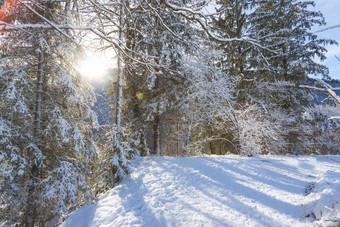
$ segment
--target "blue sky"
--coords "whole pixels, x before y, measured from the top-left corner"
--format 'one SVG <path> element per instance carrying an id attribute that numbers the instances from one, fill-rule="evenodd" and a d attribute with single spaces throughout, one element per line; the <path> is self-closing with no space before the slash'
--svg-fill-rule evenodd
<path id="1" fill-rule="evenodd" d="M 315 0 L 316 5 L 314 9 L 316 11 L 321 11 L 325 18 L 327 23 L 326 27 L 329 26 L 340 24 L 340 0 Z M 331 46 L 327 46 L 328 52 L 326 55 L 327 59 L 322 63 L 329 67 L 330 72 L 330 76 L 335 79 L 340 79 L 340 62 L 335 57 L 336 54 L 340 59 L 340 46 L 333 45 Z M 327 31 L 316 33 L 320 38 L 335 39 L 340 45 L 340 27 L 338 27 Z M 312 30 L 316 31 L 321 29 L 320 27 L 316 27 Z"/>

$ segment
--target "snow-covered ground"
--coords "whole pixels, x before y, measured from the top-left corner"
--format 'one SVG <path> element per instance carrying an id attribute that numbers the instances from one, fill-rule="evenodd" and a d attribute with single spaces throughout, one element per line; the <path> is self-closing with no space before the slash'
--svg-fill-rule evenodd
<path id="1" fill-rule="evenodd" d="M 340 225 L 340 194 L 340 156 L 261 156 L 255 157 L 221 156 L 181 157 L 153 157 L 141 158 L 135 161 L 134 170 L 121 184 L 101 197 L 97 203 L 80 208 L 68 216 L 62 226 L 66 227 L 89 226 L 211 226 L 313 226 L 319 224 L 326 226 L 336 226 Z"/>

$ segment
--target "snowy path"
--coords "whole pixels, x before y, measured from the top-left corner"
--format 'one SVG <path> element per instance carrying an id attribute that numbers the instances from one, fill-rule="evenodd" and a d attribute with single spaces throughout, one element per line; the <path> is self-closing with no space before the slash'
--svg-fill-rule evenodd
<path id="1" fill-rule="evenodd" d="M 68 227 L 83 226 L 197 226 L 309 226 L 314 225 L 303 217 L 306 215 L 306 205 L 312 204 L 319 196 L 305 196 L 305 189 L 309 183 L 318 181 L 327 172 L 331 171 L 340 178 L 340 157 L 334 157 L 338 161 L 331 160 L 325 157 L 307 156 L 298 157 L 292 156 L 282 156 L 256 157 L 250 158 L 234 156 L 204 156 L 183 158 L 159 157 L 139 159 L 132 174 L 118 186 L 100 198 L 98 203 L 80 208 L 69 216 L 62 226 Z"/>

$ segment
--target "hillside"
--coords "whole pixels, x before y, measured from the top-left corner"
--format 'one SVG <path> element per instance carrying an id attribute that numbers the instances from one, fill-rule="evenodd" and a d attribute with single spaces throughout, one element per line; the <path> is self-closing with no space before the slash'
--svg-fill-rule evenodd
<path id="1" fill-rule="evenodd" d="M 81 208 L 69 215 L 61 226 L 67 227 L 82 226 L 312 226 L 316 224 L 322 224 L 326 226 L 336 225 L 335 220 L 340 221 L 340 204 L 335 202 L 340 198 L 340 156 L 262 156 L 249 158 L 234 156 L 203 156 L 199 157 L 176 158 L 172 157 L 148 157 L 135 160 L 132 173 L 118 186 L 99 198 L 98 202 Z"/>

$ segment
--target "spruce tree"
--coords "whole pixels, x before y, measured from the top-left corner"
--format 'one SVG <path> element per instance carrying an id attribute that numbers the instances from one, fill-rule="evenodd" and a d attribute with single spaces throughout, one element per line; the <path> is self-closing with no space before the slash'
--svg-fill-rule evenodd
<path id="1" fill-rule="evenodd" d="M 66 211 L 72 206 L 76 206 L 91 201 L 91 195 L 87 175 L 89 173 L 88 166 L 95 156 L 96 150 L 93 142 L 91 129 L 96 123 L 96 116 L 90 108 L 95 99 L 91 89 L 83 79 L 72 64 L 78 57 L 79 47 L 72 38 L 72 33 L 51 26 L 46 28 L 43 23 L 47 21 L 52 25 L 73 22 L 70 10 L 76 6 L 75 2 L 67 4 L 56 2 L 41 3 L 37 2 L 23 2 L 15 6 L 16 11 L 13 19 L 6 19 L 7 23 L 15 22 L 19 28 L 32 24 L 36 25 L 30 32 L 18 29 L 5 30 L 3 36 L 8 37 L 7 42 L 2 42 L 1 63 L 1 98 L 4 104 L 1 109 L 2 135 L 6 142 L 4 147 L 2 142 L 0 148 L 1 158 L 0 162 L 1 170 L 4 174 L 1 178 L 1 193 L 4 197 L 1 215 L 2 219 L 18 222 L 26 226 L 41 225 L 56 215 Z"/>
<path id="2" fill-rule="evenodd" d="M 261 44 L 267 48 L 261 51 L 262 57 L 258 56 L 252 58 L 252 66 L 262 71 L 262 74 L 267 75 L 275 80 L 294 81 L 306 81 L 307 75 L 320 75 L 326 78 L 328 77 L 328 70 L 326 66 L 316 62 L 315 57 L 324 60 L 326 50 L 325 45 L 336 43 L 332 40 L 320 39 L 311 30 L 313 26 L 320 25 L 324 25 L 325 21 L 321 13 L 310 10 L 308 9 L 316 3 L 312 1 L 282 0 L 278 1 L 268 0 L 257 4 L 255 10 L 249 15 L 249 33 L 253 37 L 261 40 Z"/>
<path id="3" fill-rule="evenodd" d="M 204 137 L 214 137 L 225 138 L 236 146 L 230 147 L 226 145 L 229 150 L 236 150 L 232 147 L 237 147 L 236 152 L 248 153 L 247 143 L 253 139 L 257 142 L 257 147 L 263 147 L 260 152 L 266 152 L 276 153 L 289 151 L 294 152 L 303 152 L 309 149 L 307 145 L 310 137 L 308 133 L 308 124 L 303 118 L 303 113 L 309 110 L 312 105 L 312 95 L 304 90 L 298 88 L 297 85 L 306 81 L 307 76 L 321 74 L 327 77 L 327 68 L 315 61 L 314 57 L 319 57 L 322 61 L 325 57 L 324 54 L 326 50 L 324 45 L 334 43 L 334 41 L 318 39 L 316 35 L 311 32 L 311 26 L 325 23 L 321 13 L 310 11 L 306 8 L 314 3 L 285 0 L 279 1 L 218 1 L 217 15 L 213 18 L 215 30 L 221 37 L 237 39 L 230 42 L 218 41 L 215 48 L 216 52 L 220 54 L 220 61 L 216 61 L 226 77 L 233 77 L 237 87 L 232 88 L 229 103 L 233 103 L 229 107 L 235 118 L 229 117 L 229 120 L 218 117 L 210 122 L 216 122 L 212 129 L 208 127 Z M 256 120 L 266 127 L 271 127 L 267 122 L 272 122 L 273 133 L 277 135 L 277 129 L 282 132 L 277 141 L 272 141 L 273 137 L 264 134 L 260 140 L 255 138 L 258 134 L 250 132 L 261 130 L 245 126 L 250 119 Z M 219 142 L 214 140 L 209 142 L 210 152 L 215 153 L 215 147 L 219 147 Z M 260 114 L 255 118 L 250 116 L 255 108 Z M 228 121 L 232 124 L 225 124 L 229 129 L 224 130 L 221 123 Z M 277 115 L 284 119 L 278 122 Z M 247 140 L 242 134 L 248 135 Z M 255 127 L 257 123 L 250 123 Z M 282 126 L 281 130 L 276 126 Z M 254 136 L 249 138 L 250 133 Z M 270 151 L 269 147 L 275 151 Z"/>
<path id="4" fill-rule="evenodd" d="M 239 40 L 227 42 L 219 42 L 216 48 L 220 51 L 223 51 L 220 62 L 218 66 L 230 76 L 244 76 L 246 70 L 248 66 L 246 56 L 247 58 L 247 46 L 249 46 L 245 40 L 243 42 L 242 40 L 246 35 L 246 27 L 248 20 L 247 10 L 251 7 L 251 1 L 247 0 L 222 0 L 216 2 L 220 7 L 217 9 L 218 17 L 213 17 L 214 27 L 220 35 L 221 37 L 228 38 L 234 38 Z"/>
<path id="5" fill-rule="evenodd" d="M 282 124 L 284 128 L 282 135 L 285 139 L 286 143 L 282 152 L 290 152 L 300 154 L 304 152 L 309 152 L 313 147 L 311 139 L 312 135 L 309 133 L 311 128 L 309 121 L 304 118 L 305 113 L 308 113 L 313 105 L 313 94 L 297 87 L 299 84 L 307 82 L 307 77 L 311 75 L 319 75 L 325 78 L 329 77 L 327 67 L 317 62 L 316 59 L 324 60 L 326 50 L 324 45 L 336 43 L 332 40 L 319 39 L 311 30 L 314 25 L 324 25 L 325 21 L 321 13 L 308 9 L 315 4 L 311 1 L 302 1 L 290 0 L 270 1 L 261 1 L 256 4 L 254 10 L 249 16 L 249 33 L 254 39 L 258 39 L 265 48 L 261 50 L 255 49 L 250 52 L 249 64 L 254 70 L 253 76 L 256 81 L 255 85 L 250 90 L 250 95 L 255 100 L 261 100 L 267 107 L 270 114 L 278 110 L 284 120 Z M 273 83 L 266 86 L 259 85 L 265 81 Z"/>

